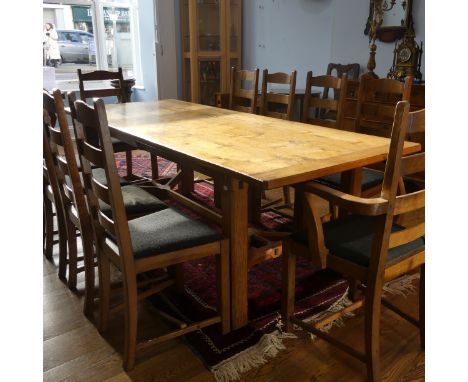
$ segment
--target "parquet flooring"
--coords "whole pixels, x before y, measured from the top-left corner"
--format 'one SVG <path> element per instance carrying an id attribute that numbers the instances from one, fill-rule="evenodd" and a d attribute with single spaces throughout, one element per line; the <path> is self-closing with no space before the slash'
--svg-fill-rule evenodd
<path id="1" fill-rule="evenodd" d="M 43 268 L 43 381 L 54 381 L 159 382 L 173 381 L 202 382 L 215 381 L 213 377 L 200 360 L 180 338 L 160 345 L 137 358 L 137 365 L 132 372 L 127 373 L 122 370 L 121 354 L 123 350 L 121 335 L 124 325 L 122 313 L 111 318 L 108 332 L 103 338 L 98 332 L 94 323 L 83 316 L 80 292 L 83 287 L 83 276 L 79 275 L 78 292 L 73 294 L 58 278 L 56 266 L 44 259 Z M 296 332 L 300 339 L 284 341 L 287 349 L 263 366 L 246 373 L 241 380 L 245 382 L 306 382 L 356 382 L 365 380 L 365 366 L 358 361 L 321 340 L 312 340 L 304 332 Z M 418 330 L 383 306 L 381 332 L 381 357 L 383 381 L 424 381 L 425 353 L 420 349 Z M 359 311 L 355 317 L 347 319 L 344 326 L 333 328 L 330 333 L 341 338 L 359 349 L 363 349 L 363 314 Z M 143 303 L 139 306 L 140 333 L 143 339 L 164 331 L 165 326 L 149 304 Z M 417 317 L 417 294 L 405 297 L 392 295 L 391 299 L 403 309 Z"/>

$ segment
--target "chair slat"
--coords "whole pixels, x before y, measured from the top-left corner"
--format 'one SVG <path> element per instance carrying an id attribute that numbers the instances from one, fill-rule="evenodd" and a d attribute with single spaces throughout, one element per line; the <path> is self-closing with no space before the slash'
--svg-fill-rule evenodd
<path id="1" fill-rule="evenodd" d="M 270 92 L 269 91 L 266 95 L 267 98 L 267 102 L 278 103 L 287 105 L 289 102 L 290 96 L 287 94 L 282 94 Z"/>
<path id="2" fill-rule="evenodd" d="M 107 89 L 102 89 L 84 90 L 83 94 L 85 98 L 104 97 L 116 96 L 116 97 L 121 95 L 121 91 L 120 88 L 109 88 Z"/>
<path id="3" fill-rule="evenodd" d="M 310 84 L 312 87 L 317 87 L 328 88 L 339 89 L 341 86 L 341 79 L 342 78 L 329 75 L 324 75 L 320 76 L 317 76 L 312 78 L 312 80 Z"/>
<path id="4" fill-rule="evenodd" d="M 425 223 L 423 222 L 416 225 L 397 232 L 391 233 L 389 241 L 389 249 L 397 247 L 411 242 L 425 235 Z"/>
<path id="5" fill-rule="evenodd" d="M 111 235 L 116 236 L 116 232 L 115 228 L 114 221 L 109 218 L 100 211 L 98 211 L 98 219 L 99 223 L 103 229 L 110 233 Z"/>
<path id="6" fill-rule="evenodd" d="M 253 94 L 254 95 L 252 90 L 241 89 L 237 89 L 235 92 L 235 96 L 237 97 L 244 98 L 249 98 L 249 99 L 253 98 Z"/>
<path id="7" fill-rule="evenodd" d="M 402 159 L 400 167 L 400 172 L 401 176 L 405 176 L 425 171 L 425 153 L 419 153 L 410 156 L 404 157 Z"/>
<path id="8" fill-rule="evenodd" d="M 49 138 L 50 142 L 63 147 L 63 140 L 62 135 L 60 131 L 50 126 L 49 126 L 48 130 Z"/>
<path id="9" fill-rule="evenodd" d="M 103 200 L 106 204 L 110 205 L 111 203 L 110 198 L 109 191 L 108 187 L 100 183 L 93 177 L 92 176 L 91 182 L 93 191 L 98 199 Z"/>
<path id="10" fill-rule="evenodd" d="M 97 167 L 103 168 L 104 166 L 103 155 L 102 150 L 95 147 L 87 142 L 83 142 L 80 146 L 81 150 L 81 155 L 83 155 L 89 162 Z"/>
<path id="11" fill-rule="evenodd" d="M 397 196 L 395 202 L 394 215 L 398 215 L 406 213 L 420 209 L 425 206 L 425 190 L 420 190 L 410 194 L 402 195 Z"/>
<path id="12" fill-rule="evenodd" d="M 281 72 L 278 72 L 274 73 L 269 73 L 267 77 L 267 81 L 270 83 L 281 84 L 289 84 L 291 80 L 289 74 Z"/>
<path id="13" fill-rule="evenodd" d="M 338 102 L 337 100 L 327 99 L 316 98 L 309 104 L 309 108 L 313 107 L 316 108 L 320 108 L 334 110 L 334 111 L 338 109 Z"/>

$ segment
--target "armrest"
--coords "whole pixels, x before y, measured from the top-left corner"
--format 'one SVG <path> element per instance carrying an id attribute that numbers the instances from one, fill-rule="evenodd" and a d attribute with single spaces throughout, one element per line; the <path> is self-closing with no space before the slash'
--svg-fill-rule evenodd
<path id="1" fill-rule="evenodd" d="M 381 215 L 387 212 L 388 204 L 388 200 L 381 198 L 365 198 L 354 196 L 315 182 L 310 182 L 302 185 L 298 186 L 298 190 L 301 191 L 311 193 L 323 198 L 335 205 L 356 214 L 372 216 Z"/>

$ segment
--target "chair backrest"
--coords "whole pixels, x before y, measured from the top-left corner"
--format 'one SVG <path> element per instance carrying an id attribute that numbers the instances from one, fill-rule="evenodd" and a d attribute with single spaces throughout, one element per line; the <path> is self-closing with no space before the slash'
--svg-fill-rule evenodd
<path id="1" fill-rule="evenodd" d="M 229 109 L 239 111 L 256 114 L 257 106 L 258 90 L 259 68 L 253 71 L 245 70 L 236 70 L 233 66 L 231 69 L 231 77 L 229 101 Z M 242 82 L 246 81 L 251 83 L 251 89 L 246 89 L 242 87 Z"/>
<path id="2" fill-rule="evenodd" d="M 391 230 L 396 218 L 416 212 L 425 208 L 425 189 L 401 195 L 397 195 L 400 178 L 425 170 L 425 153 L 423 152 L 407 156 L 402 155 L 404 143 L 409 127 L 414 131 L 424 130 L 425 110 L 409 113 L 410 106 L 408 102 L 402 101 L 397 104 L 392 131 L 390 148 L 385 170 L 384 179 L 380 198 L 388 201 L 386 213 L 378 218 L 370 263 L 370 272 L 380 273 L 385 266 L 388 250 L 411 242 L 424 236 L 424 215 L 420 214 L 408 225 L 397 231 Z"/>
<path id="3" fill-rule="evenodd" d="M 98 247 L 101 248 L 105 241 L 109 239 L 109 235 L 116 241 L 119 248 L 118 252 L 123 262 L 124 270 L 129 270 L 133 265 L 132 243 L 129 231 L 126 211 L 124 206 L 122 193 L 115 163 L 113 147 L 104 103 L 102 99 L 96 99 L 92 107 L 80 100 L 74 102 L 75 115 L 74 120 L 77 136 L 77 148 L 83 164 L 82 170 L 85 190 L 87 198 Z M 92 166 L 104 169 L 107 185 L 103 184 L 93 176 L 95 172 L 90 170 Z M 112 217 L 108 216 L 101 210 L 103 203 L 110 205 L 112 209 Z M 87 131 L 97 131 L 98 141 L 87 136 Z"/>
<path id="4" fill-rule="evenodd" d="M 362 76 L 359 87 L 356 113 L 355 130 L 357 132 L 386 137 L 390 137 L 395 108 L 398 101 L 409 101 L 413 79 L 412 77 L 407 77 L 404 83 L 397 80 L 387 79 L 375 79 L 369 76 Z"/>
<path id="5" fill-rule="evenodd" d="M 329 63 L 327 68 L 326 75 L 335 75 L 331 73 L 334 71 L 336 72 L 335 77 L 340 78 L 345 74 L 347 78 L 354 80 L 358 80 L 360 72 L 360 63 L 345 64 Z M 322 99 L 329 99 L 329 88 L 325 88 L 323 92 Z M 334 100 L 338 100 L 340 95 L 339 91 L 334 89 Z"/>
<path id="6" fill-rule="evenodd" d="M 126 94 L 124 86 L 123 72 L 121 67 L 117 72 L 100 70 L 84 73 L 83 73 L 81 69 L 77 69 L 78 76 L 79 82 L 80 96 L 81 100 L 86 101 L 87 98 L 102 97 L 116 96 L 121 104 L 127 102 Z M 92 81 L 104 81 L 106 80 L 117 80 L 120 85 L 118 88 L 114 88 L 92 89 L 85 90 L 85 82 Z"/>
<path id="7" fill-rule="evenodd" d="M 266 68 L 263 72 L 261 113 L 263 115 L 286 120 L 292 120 L 294 112 L 295 95 L 297 71 L 294 70 L 290 75 L 282 72 L 278 72 L 269 74 Z M 289 89 L 285 92 L 279 91 L 275 92 L 271 90 L 268 92 L 268 84 L 288 85 Z M 269 108 L 273 105 L 273 110 Z"/>
<path id="8" fill-rule="evenodd" d="M 347 75 L 343 74 L 340 78 L 328 75 L 314 77 L 310 70 L 307 75 L 306 85 L 303 108 L 303 113 L 301 121 L 305 123 L 309 123 L 322 126 L 336 128 L 341 128 L 343 116 L 345 98 L 347 93 Z M 340 92 L 340 96 L 338 100 L 312 97 L 312 87 L 327 88 L 331 88 Z M 329 118 L 334 116 L 334 119 Z"/>
<path id="9" fill-rule="evenodd" d="M 44 124 L 49 141 L 50 148 L 55 166 L 63 204 L 66 211 L 73 207 L 81 225 L 89 224 L 89 215 L 84 192 L 80 176 L 75 150 L 66 115 L 62 95 L 59 89 L 55 89 L 52 96 L 45 91 L 43 96 L 46 103 L 53 103 L 54 107 L 55 117 L 59 124 L 58 128 L 46 122 Z"/>
<path id="10" fill-rule="evenodd" d="M 54 159 L 51 149 L 47 128 L 48 125 L 55 125 L 56 121 L 55 112 L 55 106 L 53 101 L 47 91 L 44 91 L 43 114 L 43 173 L 44 187 L 48 187 L 50 184 L 57 214 L 63 214 L 63 208 L 61 194 L 55 166 Z M 49 95 L 46 98 L 45 94 Z"/>

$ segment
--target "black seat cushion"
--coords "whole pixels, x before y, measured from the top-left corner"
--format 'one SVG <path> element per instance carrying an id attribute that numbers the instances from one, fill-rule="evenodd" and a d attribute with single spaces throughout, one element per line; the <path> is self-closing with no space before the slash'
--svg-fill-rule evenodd
<path id="1" fill-rule="evenodd" d="M 104 185 L 107 185 L 107 179 L 105 174 L 105 170 L 101 168 L 93 168 L 92 171 L 93 177 L 100 183 Z M 121 186 L 128 185 L 129 183 L 125 178 L 119 177 L 119 182 Z M 71 187 L 72 185 L 70 177 L 67 175 L 65 175 L 66 183 Z M 82 186 L 84 187 L 83 175 L 81 171 L 79 174 Z"/>
<path id="2" fill-rule="evenodd" d="M 169 207 L 162 201 L 142 188 L 135 185 L 127 185 L 122 187 L 121 187 L 124 204 L 127 214 L 128 215 L 136 215 L 160 211 Z M 111 206 L 100 200 L 100 208 L 103 213 L 110 218 L 112 218 L 112 213 Z"/>
<path id="3" fill-rule="evenodd" d="M 92 171 L 93 177 L 100 183 L 104 185 L 107 185 L 107 179 L 105 174 L 105 170 L 102 168 L 93 168 Z M 125 178 L 121 177 L 119 177 L 119 182 L 121 186 L 124 186 L 129 184 L 129 183 Z"/>
<path id="4" fill-rule="evenodd" d="M 136 148 L 116 138 L 112 137 L 111 140 L 114 151 L 115 152 L 120 152 L 134 149 Z"/>
<path id="5" fill-rule="evenodd" d="M 383 172 L 370 169 L 364 167 L 362 176 L 361 189 L 363 190 L 367 190 L 376 186 L 383 183 L 384 176 Z M 323 184 L 336 189 L 341 189 L 341 172 L 336 174 L 326 176 L 316 179 L 316 181 Z"/>
<path id="6" fill-rule="evenodd" d="M 181 214 L 172 208 L 167 209 L 157 212 L 132 220 L 128 222 L 131 239 L 135 258 L 141 258 L 168 252 L 180 250 L 217 241 L 221 239 L 222 235 L 214 229 L 200 221 L 191 219 Z M 116 244 L 109 239 L 105 242 L 117 251 Z"/>
<path id="7" fill-rule="evenodd" d="M 351 215 L 343 219 L 335 220 L 323 224 L 325 244 L 332 255 L 343 258 L 365 267 L 369 266 L 373 238 L 375 232 L 376 222 L 374 217 Z M 425 243 L 423 238 L 419 238 L 411 242 L 388 250 L 387 262 L 398 258 L 412 251 L 420 248 L 424 248 Z M 308 241 L 306 233 L 297 233 L 292 235 L 292 238 L 306 245 Z M 405 229 L 395 223 L 392 228 L 392 233 Z"/>

